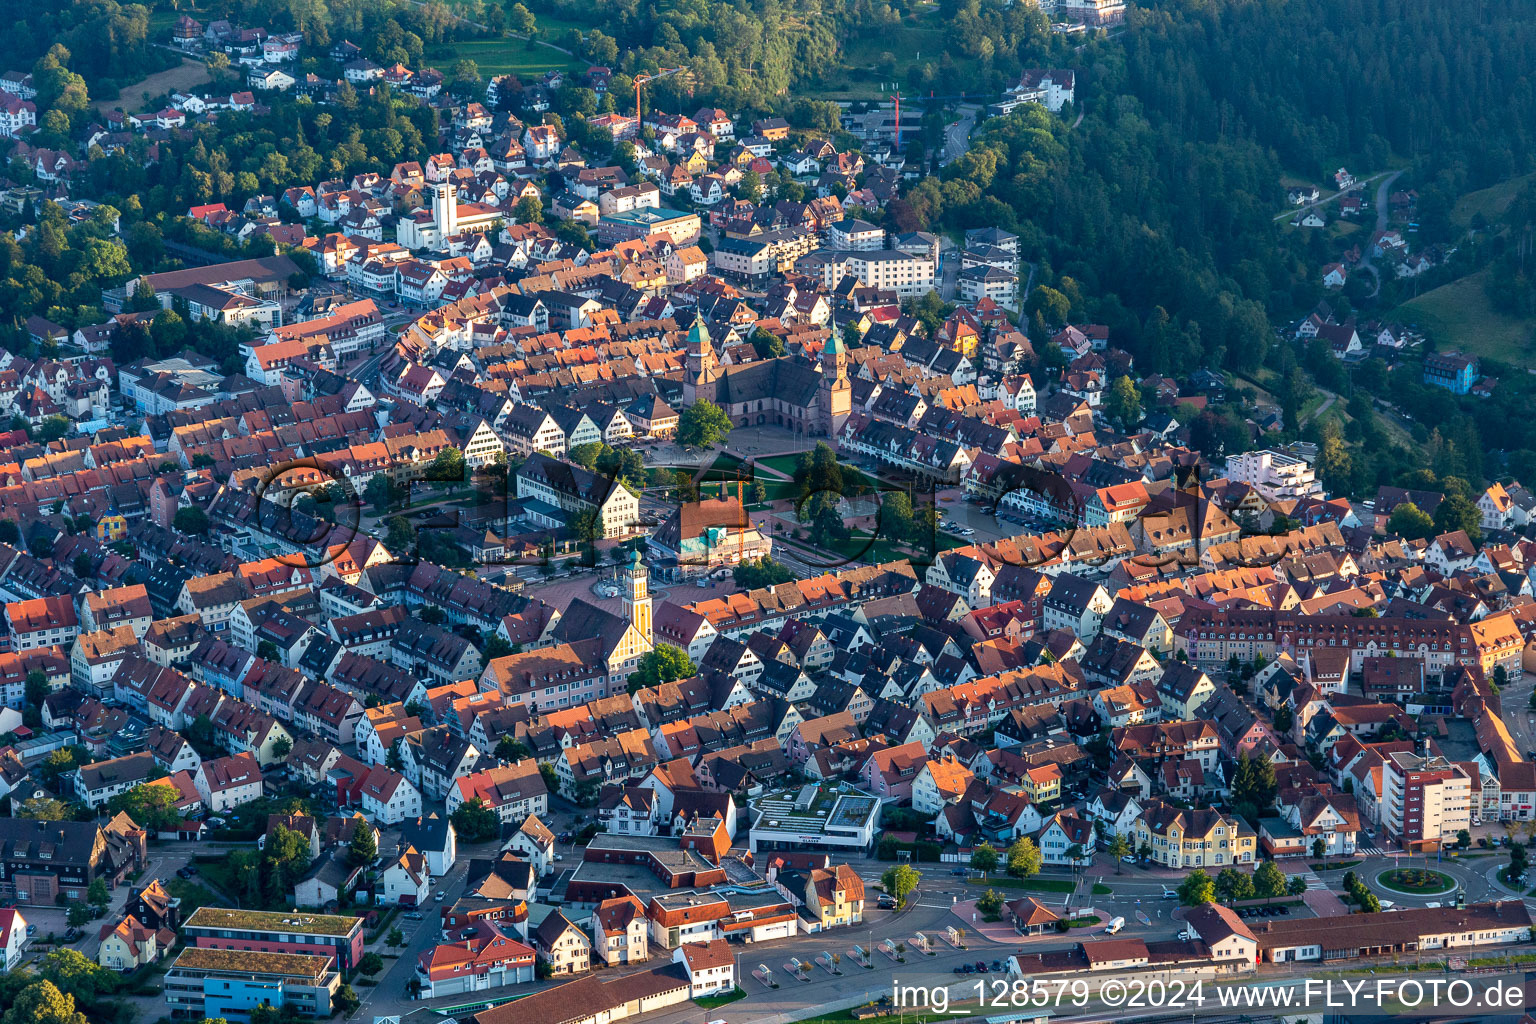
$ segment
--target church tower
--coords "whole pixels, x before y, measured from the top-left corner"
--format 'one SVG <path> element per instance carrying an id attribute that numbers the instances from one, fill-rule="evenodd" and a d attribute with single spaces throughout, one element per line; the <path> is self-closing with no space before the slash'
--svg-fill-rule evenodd
<path id="1" fill-rule="evenodd" d="M 718 373 L 716 359 L 709 333 L 700 316 L 694 322 L 688 333 L 686 355 L 686 371 L 684 385 L 684 396 L 687 403 L 692 404 L 700 400 L 715 401 Z"/>
<path id="2" fill-rule="evenodd" d="M 438 245 L 458 232 L 457 212 L 457 187 L 446 181 L 433 186 L 432 203 L 432 212 L 434 224 L 439 234 Z"/>
<path id="3" fill-rule="evenodd" d="M 652 628 L 652 601 L 648 591 L 648 572 L 641 559 L 639 551 L 635 550 L 625 573 L 625 588 L 623 598 L 623 615 L 644 638 L 647 644 L 654 644 Z"/>
<path id="4" fill-rule="evenodd" d="M 847 352 L 839 334 L 834 330 L 824 346 L 821 357 L 822 376 L 817 395 L 819 426 L 830 436 L 835 436 L 841 429 L 851 414 L 851 385 L 847 372 Z"/>

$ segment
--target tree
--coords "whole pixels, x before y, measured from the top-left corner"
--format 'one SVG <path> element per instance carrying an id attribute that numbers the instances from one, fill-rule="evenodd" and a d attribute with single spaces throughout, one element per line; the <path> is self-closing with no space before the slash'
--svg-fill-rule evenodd
<path id="1" fill-rule="evenodd" d="M 532 752 L 528 745 L 510 735 L 505 735 L 499 740 L 493 755 L 499 760 L 513 762 L 532 756 Z"/>
<path id="2" fill-rule="evenodd" d="M 1472 845 L 1472 838 L 1469 831 L 1465 829 L 1462 829 L 1457 831 L 1457 845 L 1459 849 L 1466 850 Z"/>
<path id="3" fill-rule="evenodd" d="M 1223 904 L 1252 899 L 1254 890 L 1252 880 L 1248 874 L 1235 867 L 1226 867 L 1218 874 L 1214 882 L 1215 895 Z"/>
<path id="4" fill-rule="evenodd" d="M 1476 505 L 1464 494 L 1453 492 L 1448 494 L 1436 509 L 1433 519 L 1436 530 L 1440 533 L 1452 532 L 1459 530 L 1465 531 L 1473 544 L 1479 544 L 1482 538 L 1481 529 L 1481 514 Z"/>
<path id="5" fill-rule="evenodd" d="M 398 557 L 414 550 L 416 535 L 415 527 L 403 516 L 391 516 L 387 521 L 387 529 L 384 546 Z"/>
<path id="6" fill-rule="evenodd" d="M 44 979 L 31 983 L 17 995 L 14 1003 L 0 1018 L 0 1024 L 88 1024 L 85 1014 L 77 1010 L 75 997 L 60 990 L 52 981 Z"/>
<path id="7" fill-rule="evenodd" d="M 1107 852 L 1115 859 L 1117 875 L 1123 873 L 1123 859 L 1130 855 L 1131 849 L 1130 845 L 1123 835 L 1116 833 L 1111 839 L 1107 847 Z"/>
<path id="8" fill-rule="evenodd" d="M 1286 892 L 1286 880 L 1282 871 L 1271 861 L 1264 861 L 1254 873 L 1253 880 L 1255 896 L 1267 899 L 1282 895 Z"/>
<path id="9" fill-rule="evenodd" d="M 44 701 L 51 691 L 46 674 L 40 669 L 31 669 L 26 675 L 24 687 L 24 699 L 27 707 L 40 709 Z"/>
<path id="10" fill-rule="evenodd" d="M 173 831 L 181 819 L 177 806 L 177 792 L 173 786 L 166 784 L 143 783 L 109 800 L 107 806 L 111 814 L 126 813 L 138 824 L 152 832 Z"/>
<path id="11" fill-rule="evenodd" d="M 21 818 L 48 821 L 62 821 L 71 819 L 71 810 L 67 804 L 59 800 L 46 797 L 33 797 L 23 802 L 17 814 Z"/>
<path id="12" fill-rule="evenodd" d="M 507 12 L 507 21 L 509 29 L 516 34 L 527 36 L 535 30 L 536 22 L 534 14 L 521 2 L 513 4 Z"/>
<path id="13" fill-rule="evenodd" d="M 462 450 L 452 445 L 441 450 L 427 469 L 427 480 L 448 483 L 450 492 L 455 492 L 459 486 L 467 481 L 466 466 Z"/>
<path id="14" fill-rule="evenodd" d="M 1042 865 L 1042 856 L 1035 842 L 1028 836 L 1019 837 L 1007 850 L 1006 873 L 1015 878 L 1031 877 L 1039 873 Z"/>
<path id="15" fill-rule="evenodd" d="M 552 764 L 542 762 L 539 766 L 539 771 L 549 793 L 560 793 L 559 778 Z"/>
<path id="16" fill-rule="evenodd" d="M 680 444 L 692 447 L 711 447 L 724 441 L 729 435 L 731 428 L 730 419 L 720 407 L 711 401 L 700 399 L 683 411 L 679 418 L 676 438 Z"/>
<path id="17" fill-rule="evenodd" d="M 988 888 L 984 894 L 977 899 L 976 908 L 989 918 L 994 917 L 1000 913 L 1004 905 L 1004 898 L 992 888 Z"/>
<path id="18" fill-rule="evenodd" d="M 1312 855 L 1315 859 L 1322 860 L 1326 855 L 1327 845 L 1325 841 L 1322 837 L 1317 837 L 1312 844 Z"/>
<path id="19" fill-rule="evenodd" d="M 636 670 L 628 676 L 629 692 L 633 693 L 640 689 L 690 677 L 697 673 L 697 669 L 685 650 L 666 643 L 657 643 L 653 650 L 643 654 L 638 661 Z"/>
<path id="20" fill-rule="evenodd" d="M 88 887 L 86 898 L 88 902 L 94 906 L 106 907 L 110 902 L 110 894 L 103 879 L 97 878 L 92 881 Z"/>
<path id="21" fill-rule="evenodd" d="M 1273 718 L 1273 727 L 1277 733 L 1286 734 L 1290 732 L 1294 719 L 1293 713 L 1288 706 L 1283 705 L 1276 709 Z"/>
<path id="22" fill-rule="evenodd" d="M 91 910 L 84 902 L 74 902 L 68 908 L 66 918 L 68 926 L 72 928 L 83 927 L 91 918 Z"/>
<path id="23" fill-rule="evenodd" d="M 391 929 L 386 938 L 387 944 L 393 947 L 399 947 L 405 945 L 405 937 L 403 932 L 400 928 L 396 927 Z"/>
<path id="24" fill-rule="evenodd" d="M 50 752 L 38 770 L 40 780 L 51 789 L 58 790 L 59 777 L 88 761 L 88 757 L 84 760 L 77 759 L 76 748 L 64 748 Z"/>
<path id="25" fill-rule="evenodd" d="M 1510 848 L 1510 862 L 1508 875 L 1511 880 L 1518 880 L 1524 876 L 1528 866 L 1528 853 L 1525 844 L 1516 842 Z"/>
<path id="26" fill-rule="evenodd" d="M 373 828 L 365 821 L 355 820 L 353 834 L 348 846 L 348 858 L 351 864 L 358 866 L 370 864 L 378 854 L 377 841 Z"/>
<path id="27" fill-rule="evenodd" d="M 1307 882 L 1305 878 L 1300 875 L 1293 875 L 1288 878 L 1286 888 L 1287 893 L 1292 896 L 1302 896 L 1307 890 Z"/>
<path id="28" fill-rule="evenodd" d="M 399 772 L 404 770 L 405 765 L 401 748 L 402 746 L 402 740 L 397 738 L 392 745 L 386 757 L 386 766 L 395 771 Z"/>
<path id="29" fill-rule="evenodd" d="M 1232 800 L 1239 812 L 1246 817 L 1256 817 L 1272 805 L 1278 790 L 1273 764 L 1267 756 L 1263 755 L 1254 760 L 1245 752 L 1240 756 L 1231 785 Z"/>
<path id="30" fill-rule="evenodd" d="M 1142 415 L 1140 395 L 1135 383 L 1129 376 L 1122 375 L 1113 382 L 1108 392 L 1104 395 L 1103 404 L 1106 415 L 1119 422 L 1124 429 L 1128 430 L 1139 423 Z"/>
<path id="31" fill-rule="evenodd" d="M 738 563 L 734 568 L 732 573 L 735 583 L 744 590 L 762 589 L 790 581 L 795 577 L 787 568 L 766 554 L 754 560 L 750 559 Z"/>
<path id="32" fill-rule="evenodd" d="M 364 954 L 357 963 L 358 971 L 367 976 L 377 975 L 384 967 L 383 957 L 377 953 L 370 952 Z"/>
<path id="33" fill-rule="evenodd" d="M 909 865 L 902 864 L 889 867 L 882 875 L 881 880 L 884 890 L 896 900 L 897 909 L 903 908 L 907 896 L 917 888 L 921 879 L 920 873 Z"/>
<path id="34" fill-rule="evenodd" d="M 513 216 L 516 223 L 521 224 L 535 224 L 542 223 L 543 217 L 543 207 L 542 200 L 536 196 L 529 195 L 519 199 L 513 210 Z"/>
<path id="35" fill-rule="evenodd" d="M 176 530 L 189 535 L 198 536 L 203 536 L 209 533 L 210 526 L 208 517 L 202 509 L 196 506 L 189 506 L 177 510 L 173 517 L 173 525 Z"/>
<path id="36" fill-rule="evenodd" d="M 496 813 L 483 802 L 478 796 L 462 803 L 454 812 L 451 818 L 454 829 L 463 841 L 471 843 L 485 842 L 497 837 L 500 829 L 500 820 Z"/>
<path id="37" fill-rule="evenodd" d="M 355 1013 L 362 1003 L 351 985 L 344 982 L 337 990 L 332 999 L 333 1006 L 340 1010 L 343 1017 L 348 1017 Z"/>
<path id="38" fill-rule="evenodd" d="M 983 842 L 974 848 L 969 865 L 984 876 L 989 875 L 996 870 L 999 863 L 998 851 L 989 843 Z"/>
<path id="39" fill-rule="evenodd" d="M 1191 907 L 1204 905 L 1213 902 L 1215 895 L 1215 884 L 1204 870 L 1196 868 L 1179 886 L 1178 892 L 1181 905 Z"/>
<path id="40" fill-rule="evenodd" d="M 1435 521 L 1411 501 L 1405 501 L 1396 506 L 1389 515 L 1387 525 L 1388 531 L 1410 541 L 1427 538 L 1435 533 Z"/>

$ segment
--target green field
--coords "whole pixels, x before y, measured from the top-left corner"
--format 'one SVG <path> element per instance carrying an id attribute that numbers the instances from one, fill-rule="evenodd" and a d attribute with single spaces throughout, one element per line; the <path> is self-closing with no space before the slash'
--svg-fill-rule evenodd
<path id="1" fill-rule="evenodd" d="M 957 51 L 937 5 L 931 5 L 913 17 L 904 18 L 900 24 L 869 35 L 850 38 L 844 49 L 841 72 L 829 76 L 817 93 L 817 99 L 880 99 L 890 94 L 881 85 L 905 89 L 905 75 L 911 66 L 932 63 L 936 68 L 946 52 L 960 73 L 962 81 L 977 78 L 980 62 Z M 890 54 L 892 67 L 884 71 L 878 70 L 883 54 Z"/>
<path id="2" fill-rule="evenodd" d="M 1458 199 L 1451 213 L 1452 222 L 1462 227 L 1468 226 L 1476 214 L 1481 213 L 1486 222 L 1493 223 L 1500 219 L 1520 190 L 1533 179 L 1536 175 L 1524 175 L 1475 192 L 1468 193 Z"/>
<path id="3" fill-rule="evenodd" d="M 1389 318 L 1418 326 L 1431 335 L 1441 350 L 1455 349 L 1479 356 L 1517 364 L 1530 361 L 1533 350 L 1533 334 L 1536 330 L 1536 318 L 1523 318 L 1500 313 L 1492 308 L 1485 290 L 1487 271 L 1480 271 L 1432 290 L 1398 307 Z"/>
<path id="4" fill-rule="evenodd" d="M 539 42 L 530 50 L 522 39 L 467 39 L 436 50 L 427 59 L 446 74 L 451 73 L 455 60 L 467 58 L 475 61 L 483 78 L 507 74 L 515 74 L 523 78 L 538 77 L 551 70 L 582 71 L 588 66 L 585 62 Z"/>

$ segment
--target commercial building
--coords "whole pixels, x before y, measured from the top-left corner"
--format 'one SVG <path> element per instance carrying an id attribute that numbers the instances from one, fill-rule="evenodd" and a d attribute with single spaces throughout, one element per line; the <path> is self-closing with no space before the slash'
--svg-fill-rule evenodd
<path id="1" fill-rule="evenodd" d="M 597 233 L 600 244 L 610 246 L 623 241 L 667 235 L 679 247 L 692 245 L 698 241 L 702 222 L 697 215 L 660 207 L 640 207 L 621 212 L 617 211 L 602 215 L 597 223 Z"/>
<path id="2" fill-rule="evenodd" d="M 234 1021 L 248 1020 L 256 1007 L 289 1008 L 306 1017 L 325 1018 L 332 1014 L 331 1002 L 342 980 L 327 956 L 191 947 L 184 949 L 163 977 L 162 988 L 171 1016 L 195 1019 L 218 1018 Z"/>
<path id="3" fill-rule="evenodd" d="M 812 850 L 867 851 L 872 848 L 883 804 L 878 797 L 850 787 L 824 788 L 809 784 L 798 789 L 766 795 L 755 800 L 749 840 L 749 850 Z"/>
<path id="4" fill-rule="evenodd" d="M 320 956 L 335 960 L 337 968 L 348 969 L 355 966 L 363 954 L 363 918 L 352 916 L 311 914 L 295 911 L 269 912 L 204 906 L 198 909 L 186 923 L 183 932 L 185 939 L 199 948 Z"/>

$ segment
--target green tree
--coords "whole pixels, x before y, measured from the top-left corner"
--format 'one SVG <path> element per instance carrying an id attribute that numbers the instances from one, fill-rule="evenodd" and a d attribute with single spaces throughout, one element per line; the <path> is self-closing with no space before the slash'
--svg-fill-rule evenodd
<path id="1" fill-rule="evenodd" d="M 452 824 L 459 837 L 464 841 L 470 843 L 485 842 L 497 837 L 500 830 L 500 821 L 495 811 L 488 807 L 478 796 L 460 804 L 451 817 Z"/>
<path id="2" fill-rule="evenodd" d="M 1253 898 L 1254 892 L 1253 882 L 1248 874 L 1235 867 L 1226 867 L 1218 874 L 1214 882 L 1216 898 L 1225 904 Z"/>
<path id="3" fill-rule="evenodd" d="M 984 894 L 976 900 L 976 908 L 989 918 L 993 918 L 1000 914 L 1005 902 L 1002 896 L 993 889 L 989 887 Z"/>
<path id="4" fill-rule="evenodd" d="M 1215 895 L 1215 883 L 1203 869 L 1196 868 L 1177 888 L 1181 905 L 1191 907 L 1204 905 L 1213 902 Z"/>
<path id="5" fill-rule="evenodd" d="M 496 758 L 503 761 L 514 762 L 532 756 L 532 752 L 528 745 L 510 735 L 503 735 L 499 741 L 493 754 Z"/>
<path id="6" fill-rule="evenodd" d="M 514 221 L 518 224 L 538 224 L 543 222 L 543 206 L 542 201 L 539 197 L 530 195 L 519 199 L 513 210 Z"/>
<path id="7" fill-rule="evenodd" d="M 1257 897 L 1268 899 L 1282 895 L 1286 892 L 1286 880 L 1282 871 L 1271 861 L 1265 861 L 1254 872 L 1253 880 L 1254 892 Z"/>
<path id="8" fill-rule="evenodd" d="M 33 797 L 23 802 L 17 813 L 18 818 L 52 821 L 70 820 L 72 813 L 70 807 L 62 801 L 47 797 Z"/>
<path id="9" fill-rule="evenodd" d="M 384 960 L 380 954 L 374 952 L 364 953 L 358 962 L 357 967 L 362 974 L 370 977 L 378 974 L 384 967 Z"/>
<path id="10" fill-rule="evenodd" d="M 111 814 L 126 813 L 139 825 L 153 832 L 173 831 L 181 819 L 177 806 L 177 792 L 171 785 L 146 783 L 138 785 L 126 792 L 112 798 L 108 801 L 107 808 Z"/>
<path id="11" fill-rule="evenodd" d="M 547 790 L 551 793 L 560 793 L 560 788 L 558 775 L 552 764 L 542 762 L 539 766 L 539 771 Z"/>
<path id="12" fill-rule="evenodd" d="M 85 1014 L 76 1009 L 76 1001 L 73 995 L 63 992 L 50 980 L 44 979 L 31 983 L 17 995 L 14 1003 L 0 1018 L 0 1024 L 88 1024 Z"/>
<path id="13" fill-rule="evenodd" d="M 1042 864 L 1042 854 L 1032 838 L 1025 835 L 1015 840 L 1007 849 L 1006 871 L 1009 876 L 1016 878 L 1032 877 L 1040 872 Z"/>
<path id="14" fill-rule="evenodd" d="M 440 451 L 434 459 L 427 472 L 428 480 L 450 484 L 450 491 L 455 491 L 468 480 L 463 452 L 455 446 L 449 446 Z"/>
<path id="15" fill-rule="evenodd" d="M 1123 858 L 1130 856 L 1131 848 L 1125 837 L 1117 832 L 1110 840 L 1106 850 L 1116 863 L 1116 874 L 1123 874 Z"/>
<path id="16" fill-rule="evenodd" d="M 920 873 L 908 864 L 892 865 L 882 873 L 881 882 L 885 892 L 894 898 L 899 910 L 905 905 L 906 898 L 917 888 L 921 880 Z"/>
<path id="17" fill-rule="evenodd" d="M 1129 430 L 1139 424 L 1142 417 L 1140 394 L 1134 381 L 1128 376 L 1122 375 L 1113 382 L 1103 398 L 1104 412 L 1112 419 L 1120 423 L 1124 429 Z"/>
<path id="18" fill-rule="evenodd" d="M 1278 790 L 1278 786 L 1272 762 L 1265 754 L 1254 760 L 1245 751 L 1239 758 L 1230 788 L 1234 805 L 1246 818 L 1259 816 L 1272 805 Z"/>
<path id="19" fill-rule="evenodd" d="M 700 399 L 680 413 L 676 439 L 681 444 L 692 447 L 711 447 L 724 441 L 729 435 L 731 428 L 730 419 L 720 407 L 711 401 Z"/>
<path id="20" fill-rule="evenodd" d="M 1322 860 L 1326 855 L 1327 845 L 1325 841 L 1322 837 L 1318 837 L 1313 841 L 1312 848 L 1312 857 L 1318 860 Z"/>
<path id="21" fill-rule="evenodd" d="M 670 644 L 657 643 L 652 650 L 641 655 L 635 671 L 628 676 L 629 692 L 633 693 L 640 689 L 690 677 L 697 673 L 697 669 L 685 650 Z"/>
<path id="22" fill-rule="evenodd" d="M 354 825 L 352 837 L 348 845 L 348 858 L 351 864 L 358 866 L 370 864 L 378 855 L 377 841 L 373 828 L 365 821 L 357 820 Z"/>
<path id="23" fill-rule="evenodd" d="M 74 902 L 67 908 L 66 921 L 69 927 L 74 928 L 82 927 L 91 920 L 91 911 L 88 905 L 83 902 Z"/>
<path id="24" fill-rule="evenodd" d="M 1448 494 L 1436 509 L 1433 519 L 1436 530 L 1440 533 L 1453 532 L 1457 530 L 1465 531 L 1475 545 L 1481 542 L 1481 514 L 1474 503 L 1465 494 L 1452 492 Z"/>
<path id="25" fill-rule="evenodd" d="M 744 590 L 750 590 L 770 587 L 793 580 L 794 576 L 787 568 L 766 554 L 754 560 L 750 559 L 738 563 L 733 570 L 733 578 L 738 587 Z"/>
<path id="26" fill-rule="evenodd" d="M 1431 537 L 1435 532 L 1435 521 L 1411 501 L 1404 501 L 1395 507 L 1389 515 L 1387 525 L 1388 531 L 1410 541 Z"/>
<path id="27" fill-rule="evenodd" d="M 189 535 L 198 536 L 203 536 L 209 533 L 210 526 L 208 517 L 202 509 L 196 506 L 188 506 L 177 510 L 173 517 L 173 525 L 176 530 Z"/>
<path id="28" fill-rule="evenodd" d="M 343 1017 L 348 1017 L 355 1013 L 361 1005 L 361 1001 L 350 984 L 344 982 L 337 990 L 332 1000 L 333 1006 L 340 1011 Z"/>
<path id="29" fill-rule="evenodd" d="M 999 853 L 990 843 L 982 842 L 974 848 L 970 861 L 970 866 L 985 876 L 989 875 L 997 869 L 999 862 Z"/>
<path id="30" fill-rule="evenodd" d="M 394 947 L 400 947 L 405 945 L 405 937 L 403 932 L 400 928 L 396 927 L 391 929 L 386 938 L 387 945 Z"/>

